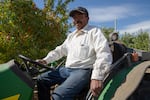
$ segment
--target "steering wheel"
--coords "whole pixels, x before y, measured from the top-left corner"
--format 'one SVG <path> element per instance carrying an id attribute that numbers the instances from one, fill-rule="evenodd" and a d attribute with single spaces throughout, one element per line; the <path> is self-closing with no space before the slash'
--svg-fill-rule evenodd
<path id="1" fill-rule="evenodd" d="M 35 75 L 43 72 L 47 70 L 54 70 L 54 68 L 51 68 L 46 65 L 40 63 L 25 56 L 21 55 L 19 55 L 19 59 L 20 57 L 23 61 L 23 64 L 22 62 L 21 67 L 24 67 L 28 74 L 29 73 L 31 75 Z"/>

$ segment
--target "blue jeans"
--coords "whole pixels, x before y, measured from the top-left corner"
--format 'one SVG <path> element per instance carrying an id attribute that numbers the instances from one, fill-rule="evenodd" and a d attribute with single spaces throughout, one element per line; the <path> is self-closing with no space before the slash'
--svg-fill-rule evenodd
<path id="1" fill-rule="evenodd" d="M 90 69 L 74 69 L 62 67 L 59 68 L 53 71 L 49 71 L 38 76 L 37 82 L 38 90 L 38 94 L 39 100 L 50 100 L 50 96 L 51 96 L 52 96 L 53 100 L 73 100 L 76 95 L 80 93 L 81 90 L 89 84 L 92 70 Z M 51 95 L 50 94 L 50 87 L 56 84 L 60 84 L 54 91 Z"/>

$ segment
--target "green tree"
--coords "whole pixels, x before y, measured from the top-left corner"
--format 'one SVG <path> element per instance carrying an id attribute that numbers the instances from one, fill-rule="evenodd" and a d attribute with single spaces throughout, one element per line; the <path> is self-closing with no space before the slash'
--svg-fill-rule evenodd
<path id="1" fill-rule="evenodd" d="M 14 58 L 16 58 L 19 54 L 23 54 L 29 57 L 33 58 L 37 58 L 45 56 L 48 51 L 55 48 L 58 45 L 63 42 L 66 36 L 65 34 L 70 26 L 68 22 L 68 19 L 67 6 L 72 0 L 48 0 L 48 2 L 42 10 L 37 8 L 33 1 L 31 0 L 4 0 L 6 1 L 0 3 L 0 48 L 1 46 L 0 52 L 0 56 L 1 58 L 0 63 L 2 63 Z"/>
<path id="2" fill-rule="evenodd" d="M 142 50 L 149 51 L 149 33 L 148 32 L 144 32 L 142 31 L 136 34 L 137 35 L 132 35 L 129 33 L 124 33 L 126 34 L 121 37 L 121 41 L 123 41 L 128 47 Z"/>
<path id="3" fill-rule="evenodd" d="M 136 35 L 129 33 L 124 33 L 124 35 L 120 36 L 119 41 L 125 44 L 127 47 L 137 49 L 148 51 L 150 51 L 150 45 L 149 47 L 150 43 L 149 40 L 150 42 L 149 35 L 150 33 L 141 31 L 141 32 L 136 33 Z M 102 29 L 102 31 L 108 40 L 109 40 L 109 35 L 115 30 L 112 28 L 107 28 L 105 27 L 100 29 Z"/>
<path id="4" fill-rule="evenodd" d="M 101 28 L 101 29 L 107 39 L 109 40 L 109 36 L 114 30 L 114 28 L 108 28 L 105 27 Z"/>

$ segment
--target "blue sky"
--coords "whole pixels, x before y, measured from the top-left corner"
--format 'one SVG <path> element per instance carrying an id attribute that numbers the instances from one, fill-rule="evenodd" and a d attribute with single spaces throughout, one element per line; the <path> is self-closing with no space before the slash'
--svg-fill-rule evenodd
<path id="1" fill-rule="evenodd" d="M 70 10 L 78 6 L 82 6 L 88 9 L 90 18 L 90 24 L 95 25 L 101 27 L 114 27 L 115 25 L 115 19 L 117 23 L 117 32 L 118 30 L 121 34 L 125 32 L 134 33 L 138 32 L 142 30 L 150 32 L 150 0 L 75 0 L 75 1 L 70 3 L 68 6 L 68 10 Z M 34 0 L 37 6 L 37 7 L 42 8 L 43 6 L 43 0 Z"/>

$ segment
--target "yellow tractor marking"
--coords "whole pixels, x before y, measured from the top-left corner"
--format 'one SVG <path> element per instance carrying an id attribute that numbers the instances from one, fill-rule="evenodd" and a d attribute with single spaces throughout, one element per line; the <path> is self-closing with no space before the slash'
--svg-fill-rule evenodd
<path id="1" fill-rule="evenodd" d="M 3 100 L 19 100 L 20 94 L 19 94 L 12 96 L 2 99 Z"/>

